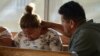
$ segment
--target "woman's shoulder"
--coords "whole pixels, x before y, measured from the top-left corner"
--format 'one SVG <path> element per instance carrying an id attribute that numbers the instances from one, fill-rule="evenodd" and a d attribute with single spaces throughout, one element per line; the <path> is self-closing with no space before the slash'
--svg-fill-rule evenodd
<path id="1" fill-rule="evenodd" d="M 53 35 L 59 35 L 57 36 L 61 35 L 61 33 L 51 28 L 48 28 L 48 32 L 46 33 Z"/>
<path id="2" fill-rule="evenodd" d="M 19 36 L 25 36 L 23 31 L 21 31 L 17 33 Z"/>
<path id="3" fill-rule="evenodd" d="M 14 38 L 20 38 L 24 37 L 24 35 L 23 31 L 21 31 L 17 33 Z"/>
<path id="4" fill-rule="evenodd" d="M 58 38 L 59 36 L 60 35 L 56 32 L 57 31 L 51 28 L 48 28 L 48 30 L 46 34 L 45 35 L 46 38 Z"/>

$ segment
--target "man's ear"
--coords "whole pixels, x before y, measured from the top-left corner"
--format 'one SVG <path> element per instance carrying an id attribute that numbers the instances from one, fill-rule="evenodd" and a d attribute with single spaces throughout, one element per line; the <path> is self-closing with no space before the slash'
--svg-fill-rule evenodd
<path id="1" fill-rule="evenodd" d="M 71 29 L 72 28 L 74 28 L 75 24 L 74 20 L 70 20 Z"/>

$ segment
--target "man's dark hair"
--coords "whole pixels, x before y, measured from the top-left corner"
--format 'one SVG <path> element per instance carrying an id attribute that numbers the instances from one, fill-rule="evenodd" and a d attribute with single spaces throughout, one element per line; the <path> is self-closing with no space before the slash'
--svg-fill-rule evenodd
<path id="1" fill-rule="evenodd" d="M 61 6 L 59 10 L 59 14 L 64 15 L 62 16 L 67 17 L 63 19 L 67 20 L 70 19 L 80 22 L 78 21 L 82 20 L 86 21 L 86 18 L 84 10 L 82 6 L 78 3 L 74 1 L 70 1 Z"/>

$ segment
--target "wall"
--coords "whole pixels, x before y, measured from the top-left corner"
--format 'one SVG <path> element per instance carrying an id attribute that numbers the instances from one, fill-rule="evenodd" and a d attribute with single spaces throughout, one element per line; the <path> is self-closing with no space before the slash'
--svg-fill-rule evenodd
<path id="1" fill-rule="evenodd" d="M 8 28 L 13 32 L 17 32 L 21 30 L 19 26 L 19 21 L 21 17 L 24 13 L 25 11 L 24 12 L 25 5 L 29 4 L 30 2 L 34 2 L 36 5 L 36 9 L 37 7 L 36 12 L 36 13 L 40 15 L 42 18 L 43 20 L 44 16 L 44 0 L 2 0 L 2 2 L 0 2 L 0 25 Z"/>
<path id="2" fill-rule="evenodd" d="M 83 7 L 86 13 L 87 20 L 92 19 L 96 22 L 99 22 L 100 24 L 100 0 L 73 0 L 79 2 Z M 49 9 L 50 7 L 49 14 L 49 21 L 56 22 L 57 23 L 61 23 L 60 16 L 58 13 L 58 10 L 61 5 L 71 0 L 49 0 L 50 2 L 49 7 L 50 5 Z"/>
<path id="3" fill-rule="evenodd" d="M 43 20 L 46 16 L 47 18 L 45 18 L 49 20 L 48 21 L 59 23 L 61 23 L 60 15 L 58 14 L 58 10 L 61 5 L 71 0 L 46 0 L 47 1 L 48 1 L 50 2 L 46 4 L 49 4 L 48 15 L 47 17 L 45 13 L 45 9 L 48 7 L 44 8 L 45 5 L 45 0 L 8 0 L 2 0 L 2 2 L 0 2 L 0 25 L 3 26 L 7 27 L 8 28 L 13 32 L 17 32 L 21 30 L 19 26 L 19 20 L 24 12 L 24 9 L 25 5 L 31 2 L 37 3 L 36 4 L 36 9 L 37 7 L 36 11 L 42 18 Z M 100 24 L 100 18 L 99 20 L 100 16 L 99 17 L 100 13 L 100 0 L 74 0 L 80 3 L 83 7 L 85 10 L 87 19 L 89 20 L 90 19 L 94 19 L 95 22 L 99 22 Z M 28 2 L 25 2 L 26 1 Z"/>

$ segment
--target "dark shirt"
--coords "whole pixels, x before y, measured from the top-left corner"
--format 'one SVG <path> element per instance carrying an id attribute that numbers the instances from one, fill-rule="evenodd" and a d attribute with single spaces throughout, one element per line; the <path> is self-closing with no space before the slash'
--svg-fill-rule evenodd
<path id="1" fill-rule="evenodd" d="M 75 53 L 79 56 L 100 56 L 100 24 L 99 23 L 87 22 L 83 24 L 78 27 L 78 28 L 74 33 L 71 40 L 69 47 L 69 51 L 73 53 Z"/>

